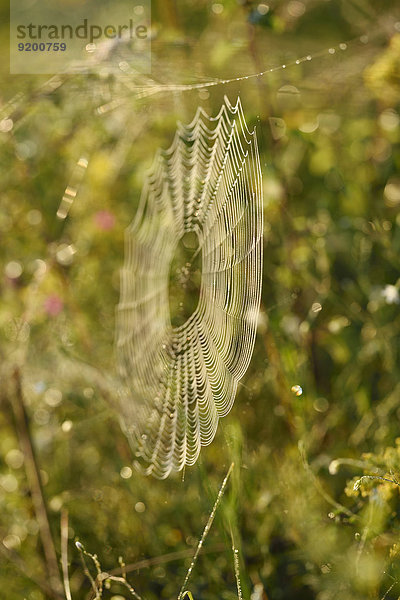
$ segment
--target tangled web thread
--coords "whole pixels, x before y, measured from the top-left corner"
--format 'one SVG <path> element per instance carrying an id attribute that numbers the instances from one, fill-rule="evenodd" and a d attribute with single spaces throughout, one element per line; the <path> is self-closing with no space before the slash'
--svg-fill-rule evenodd
<path id="1" fill-rule="evenodd" d="M 232 407 L 238 383 L 249 365 L 254 345 L 262 282 L 262 234 L 263 230 L 261 172 L 255 131 L 250 132 L 247 128 L 240 100 L 233 107 L 226 98 L 217 116 L 209 117 L 200 107 L 190 125 L 178 124 L 174 141 L 167 151 L 159 150 L 145 182 L 137 215 L 126 232 L 125 264 L 122 270 L 120 302 L 117 309 L 116 349 L 119 374 L 123 383 L 120 395 L 120 407 L 124 429 L 136 449 L 137 464 L 148 474 L 161 478 L 196 462 L 202 445 L 209 444 L 215 436 L 219 418 L 226 415 Z M 198 306 L 182 326 L 171 326 L 169 302 L 169 271 L 178 242 L 188 231 L 197 236 L 202 268 Z"/>

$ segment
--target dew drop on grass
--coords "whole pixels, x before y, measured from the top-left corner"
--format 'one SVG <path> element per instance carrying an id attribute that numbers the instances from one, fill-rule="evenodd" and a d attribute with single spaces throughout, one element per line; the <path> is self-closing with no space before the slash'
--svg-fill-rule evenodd
<path id="1" fill-rule="evenodd" d="M 303 390 L 301 386 L 299 385 L 294 385 L 291 388 L 291 392 L 295 395 L 297 396 L 301 396 L 303 394 Z"/>

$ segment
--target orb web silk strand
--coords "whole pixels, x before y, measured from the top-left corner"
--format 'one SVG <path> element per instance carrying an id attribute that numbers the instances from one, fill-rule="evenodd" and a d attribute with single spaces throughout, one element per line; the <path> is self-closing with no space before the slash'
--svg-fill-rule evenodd
<path id="1" fill-rule="evenodd" d="M 233 106 L 226 97 L 217 117 L 209 117 L 200 107 L 190 125 L 179 124 L 171 147 L 165 151 L 159 150 L 145 182 L 137 215 L 126 233 L 125 261 L 121 275 L 120 303 L 117 308 L 116 351 L 119 375 L 122 382 L 119 398 L 123 426 L 136 451 L 137 464 L 148 474 L 161 478 L 196 462 L 202 445 L 210 444 L 215 435 L 219 419 L 229 412 L 233 404 L 238 383 L 247 369 L 253 352 L 261 293 L 263 216 L 262 207 L 262 179 L 255 131 L 248 131 L 240 100 Z M 179 239 L 189 232 L 197 234 L 202 264 L 200 292 L 198 306 L 182 326 L 171 326 L 169 302 L 169 270 Z"/>

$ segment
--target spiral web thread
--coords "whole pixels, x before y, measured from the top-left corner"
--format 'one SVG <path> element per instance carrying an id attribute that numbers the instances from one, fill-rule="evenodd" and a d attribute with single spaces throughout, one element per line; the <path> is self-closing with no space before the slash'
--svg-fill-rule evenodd
<path id="1" fill-rule="evenodd" d="M 160 479 L 196 462 L 202 445 L 210 444 L 215 435 L 219 419 L 229 412 L 233 404 L 238 383 L 247 369 L 253 351 L 260 300 L 262 275 L 262 235 L 263 229 L 261 172 L 255 131 L 248 130 L 239 98 L 233 107 L 226 97 L 217 117 L 210 117 L 199 107 L 190 125 L 179 124 L 173 143 L 167 151 L 158 151 L 143 188 L 140 204 L 136 217 L 126 232 L 125 262 L 121 275 L 121 293 L 117 313 L 116 351 L 119 374 L 123 383 L 120 393 L 120 410 L 124 429 L 136 449 L 137 465 Z M 198 306 L 183 325 L 172 328 L 169 305 L 169 271 L 178 242 L 188 231 L 196 233 L 202 266 L 201 282 Z"/>

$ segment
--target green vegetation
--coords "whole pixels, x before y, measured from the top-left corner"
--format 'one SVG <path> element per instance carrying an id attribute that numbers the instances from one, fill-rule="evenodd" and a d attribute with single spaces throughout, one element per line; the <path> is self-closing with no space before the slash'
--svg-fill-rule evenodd
<path id="1" fill-rule="evenodd" d="M 237 599 L 237 565 L 245 600 L 394 600 L 400 596 L 400 342 L 400 16 L 394 0 L 378 4 L 368 0 L 310 0 L 266 3 L 158 0 L 152 7 L 154 33 L 151 76 L 131 80 L 105 71 L 57 78 L 49 85 L 44 76 L 10 76 L 2 65 L 0 140 L 0 595 L 3 600 L 57 598 L 61 550 L 68 547 L 69 583 L 73 600 L 93 598 L 92 587 L 83 567 L 77 541 L 100 561 L 101 569 L 117 577 L 126 576 L 136 592 L 147 600 L 176 599 L 229 465 L 236 464 L 187 588 L 194 599 Z M 131 468 L 133 456 L 115 410 L 114 313 L 119 295 L 119 270 L 123 263 L 124 230 L 135 215 L 144 176 L 157 148 L 170 146 L 178 120 L 189 123 L 198 105 L 216 115 L 225 93 L 233 102 L 239 93 L 249 126 L 257 126 L 264 188 L 264 270 L 261 312 L 254 354 L 230 414 L 222 420 L 214 443 L 203 449 L 197 465 L 164 481 L 144 477 Z M 206 88 L 149 93 L 158 84 L 197 83 L 255 73 L 288 64 L 264 76 Z M 126 585 L 114 580 L 104 586 L 103 598 L 133 597 Z M 3 5 L 1 50 L 7 56 L 7 7 Z M 96 578 L 95 563 L 86 555 L 86 566 Z M 147 86 L 148 94 L 141 94 L 130 85 Z M 187 293 L 198 294 L 196 280 Z M 171 282 L 170 294 L 178 293 L 176 282 Z M 309 54 L 313 59 L 291 64 Z M 56 216 L 67 209 L 67 218 Z"/>

